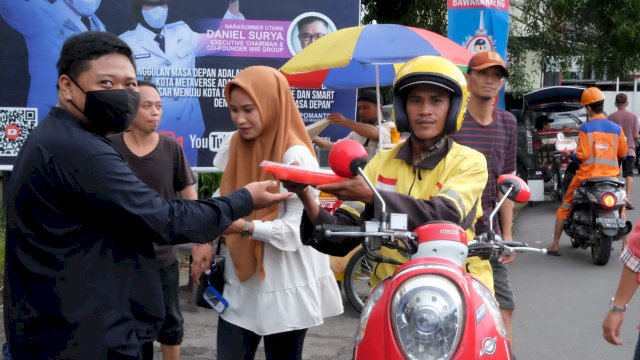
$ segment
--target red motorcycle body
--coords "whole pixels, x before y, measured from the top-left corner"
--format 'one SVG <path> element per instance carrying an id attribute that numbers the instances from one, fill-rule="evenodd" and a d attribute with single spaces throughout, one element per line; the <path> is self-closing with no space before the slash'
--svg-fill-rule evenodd
<path id="1" fill-rule="evenodd" d="M 411 260 L 397 268 L 394 275 L 381 282 L 371 293 L 370 298 L 377 298 L 366 319 L 367 304 L 362 312 L 361 327 L 365 318 L 364 334 L 354 348 L 354 359 L 465 359 L 513 359 L 497 303 L 490 291 L 475 277 L 463 271 L 461 266 L 467 254 L 467 242 L 463 231 L 457 232 L 454 224 L 433 224 L 417 229 L 420 245 Z M 455 298 L 460 299 L 461 305 L 445 308 L 439 298 L 445 298 L 451 293 L 457 291 Z M 401 317 L 417 320 L 403 324 L 403 330 L 397 330 L 392 310 L 395 305 Z M 442 355 L 433 356 L 433 349 L 441 349 L 445 341 L 451 348 Z M 443 326 L 443 318 L 449 318 L 452 312 L 458 320 L 453 322 L 456 326 Z M 438 293 L 438 283 L 446 284 L 449 290 Z M 404 351 L 401 339 L 403 336 L 410 341 L 404 341 L 411 350 Z M 411 281 L 415 286 L 398 290 L 402 285 Z M 377 297 L 376 290 L 382 286 L 383 293 Z M 457 234 L 448 236 L 449 232 Z"/>

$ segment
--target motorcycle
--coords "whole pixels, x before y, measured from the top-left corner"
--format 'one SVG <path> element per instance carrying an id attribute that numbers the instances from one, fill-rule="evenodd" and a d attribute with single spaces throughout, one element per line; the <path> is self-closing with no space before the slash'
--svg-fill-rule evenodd
<path id="1" fill-rule="evenodd" d="M 571 239 L 572 248 L 591 248 L 592 262 L 597 265 L 606 265 L 610 257 L 612 242 L 619 240 L 631 231 L 632 223 L 620 217 L 625 205 L 626 193 L 624 189 L 625 183 L 613 177 L 596 177 L 585 180 L 574 192 L 574 199 L 569 217 L 564 221 L 564 231 Z"/>
<path id="2" fill-rule="evenodd" d="M 371 292 L 363 308 L 355 340 L 354 359 L 478 359 L 485 356 L 501 359 L 513 359 L 510 345 L 498 305 L 491 291 L 477 279 L 463 270 L 467 256 L 479 256 L 484 259 L 496 259 L 514 252 L 529 252 L 546 253 L 545 249 L 530 248 L 525 243 L 504 241 L 490 228 L 489 232 L 469 241 L 464 230 L 455 224 L 443 221 L 430 222 L 412 231 L 407 231 L 407 214 L 387 213 L 385 202 L 361 169 L 366 160 L 344 150 L 335 163 L 330 160 L 333 171 L 342 177 L 361 175 L 369 185 L 381 205 L 380 216 L 364 223 L 362 227 L 324 224 L 315 229 L 324 237 L 338 236 L 360 238 L 366 256 L 373 261 L 399 265 L 394 274 L 377 284 Z M 499 187 L 505 195 L 491 215 L 489 224 L 506 198 L 522 203 L 530 200 L 527 183 L 513 175 L 502 175 L 498 181 Z M 396 249 L 411 257 L 405 264 L 376 252 L 383 246 Z M 348 146 L 344 140 L 334 146 Z"/>
<path id="3" fill-rule="evenodd" d="M 557 201 L 562 201 L 567 188 L 562 186 L 568 166 L 570 163 L 570 154 L 574 152 L 577 147 L 577 143 L 575 139 L 566 137 L 563 132 L 558 132 L 555 139 L 554 144 L 555 151 L 550 154 L 550 158 L 548 160 L 543 166 L 545 174 L 545 193 L 549 194 L 551 199 Z"/>

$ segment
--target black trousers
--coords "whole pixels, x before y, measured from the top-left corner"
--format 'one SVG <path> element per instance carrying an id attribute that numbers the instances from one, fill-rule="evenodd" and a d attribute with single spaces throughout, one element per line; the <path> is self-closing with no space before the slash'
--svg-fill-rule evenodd
<path id="1" fill-rule="evenodd" d="M 217 360 L 253 360 L 260 341 L 263 337 L 251 331 L 242 328 L 230 323 L 219 317 L 217 336 Z M 264 344 L 266 360 L 302 360 L 303 345 L 307 329 L 303 329 L 269 335 L 264 336 Z"/>

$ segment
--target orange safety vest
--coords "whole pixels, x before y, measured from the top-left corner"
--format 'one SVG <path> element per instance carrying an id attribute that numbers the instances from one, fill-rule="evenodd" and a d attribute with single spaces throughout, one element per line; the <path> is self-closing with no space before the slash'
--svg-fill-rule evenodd
<path id="1" fill-rule="evenodd" d="M 574 191 L 585 180 L 589 178 L 605 176 L 610 177 L 618 177 L 620 170 L 620 166 L 619 159 L 622 159 L 627 154 L 627 141 L 621 127 L 617 124 L 609 120 L 603 115 L 599 114 L 594 116 L 590 121 L 580 127 L 577 150 L 576 155 L 581 162 L 580 166 L 571 182 L 563 199 L 563 203 L 556 212 L 556 217 L 561 220 L 566 219 L 569 215 Z"/>
<path id="2" fill-rule="evenodd" d="M 577 151 L 577 156 L 581 163 L 579 168 L 576 173 L 576 177 L 583 179 L 600 176 L 618 177 L 620 168 L 619 159 L 624 158 L 627 152 L 627 140 L 620 126 L 609 120 L 604 115 L 598 114 L 580 128 Z"/>

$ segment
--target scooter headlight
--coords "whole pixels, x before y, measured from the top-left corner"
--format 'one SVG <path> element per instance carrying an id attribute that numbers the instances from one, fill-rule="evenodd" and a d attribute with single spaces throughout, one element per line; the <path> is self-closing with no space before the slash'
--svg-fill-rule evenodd
<path id="1" fill-rule="evenodd" d="M 392 299 L 391 306 L 391 319 L 395 337 L 402 350 L 409 359 L 423 359 L 427 360 L 450 359 L 456 352 L 462 336 L 466 314 L 466 307 L 460 290 L 453 282 L 443 276 L 427 274 L 410 278 L 398 287 Z"/>
<path id="2" fill-rule="evenodd" d="M 360 320 L 358 328 L 356 334 L 355 343 L 356 347 L 363 339 L 365 333 L 368 320 L 374 307 L 377 302 L 382 296 L 384 292 L 385 285 L 388 280 L 384 280 L 376 286 L 368 297 L 365 303 L 361 312 Z"/>

